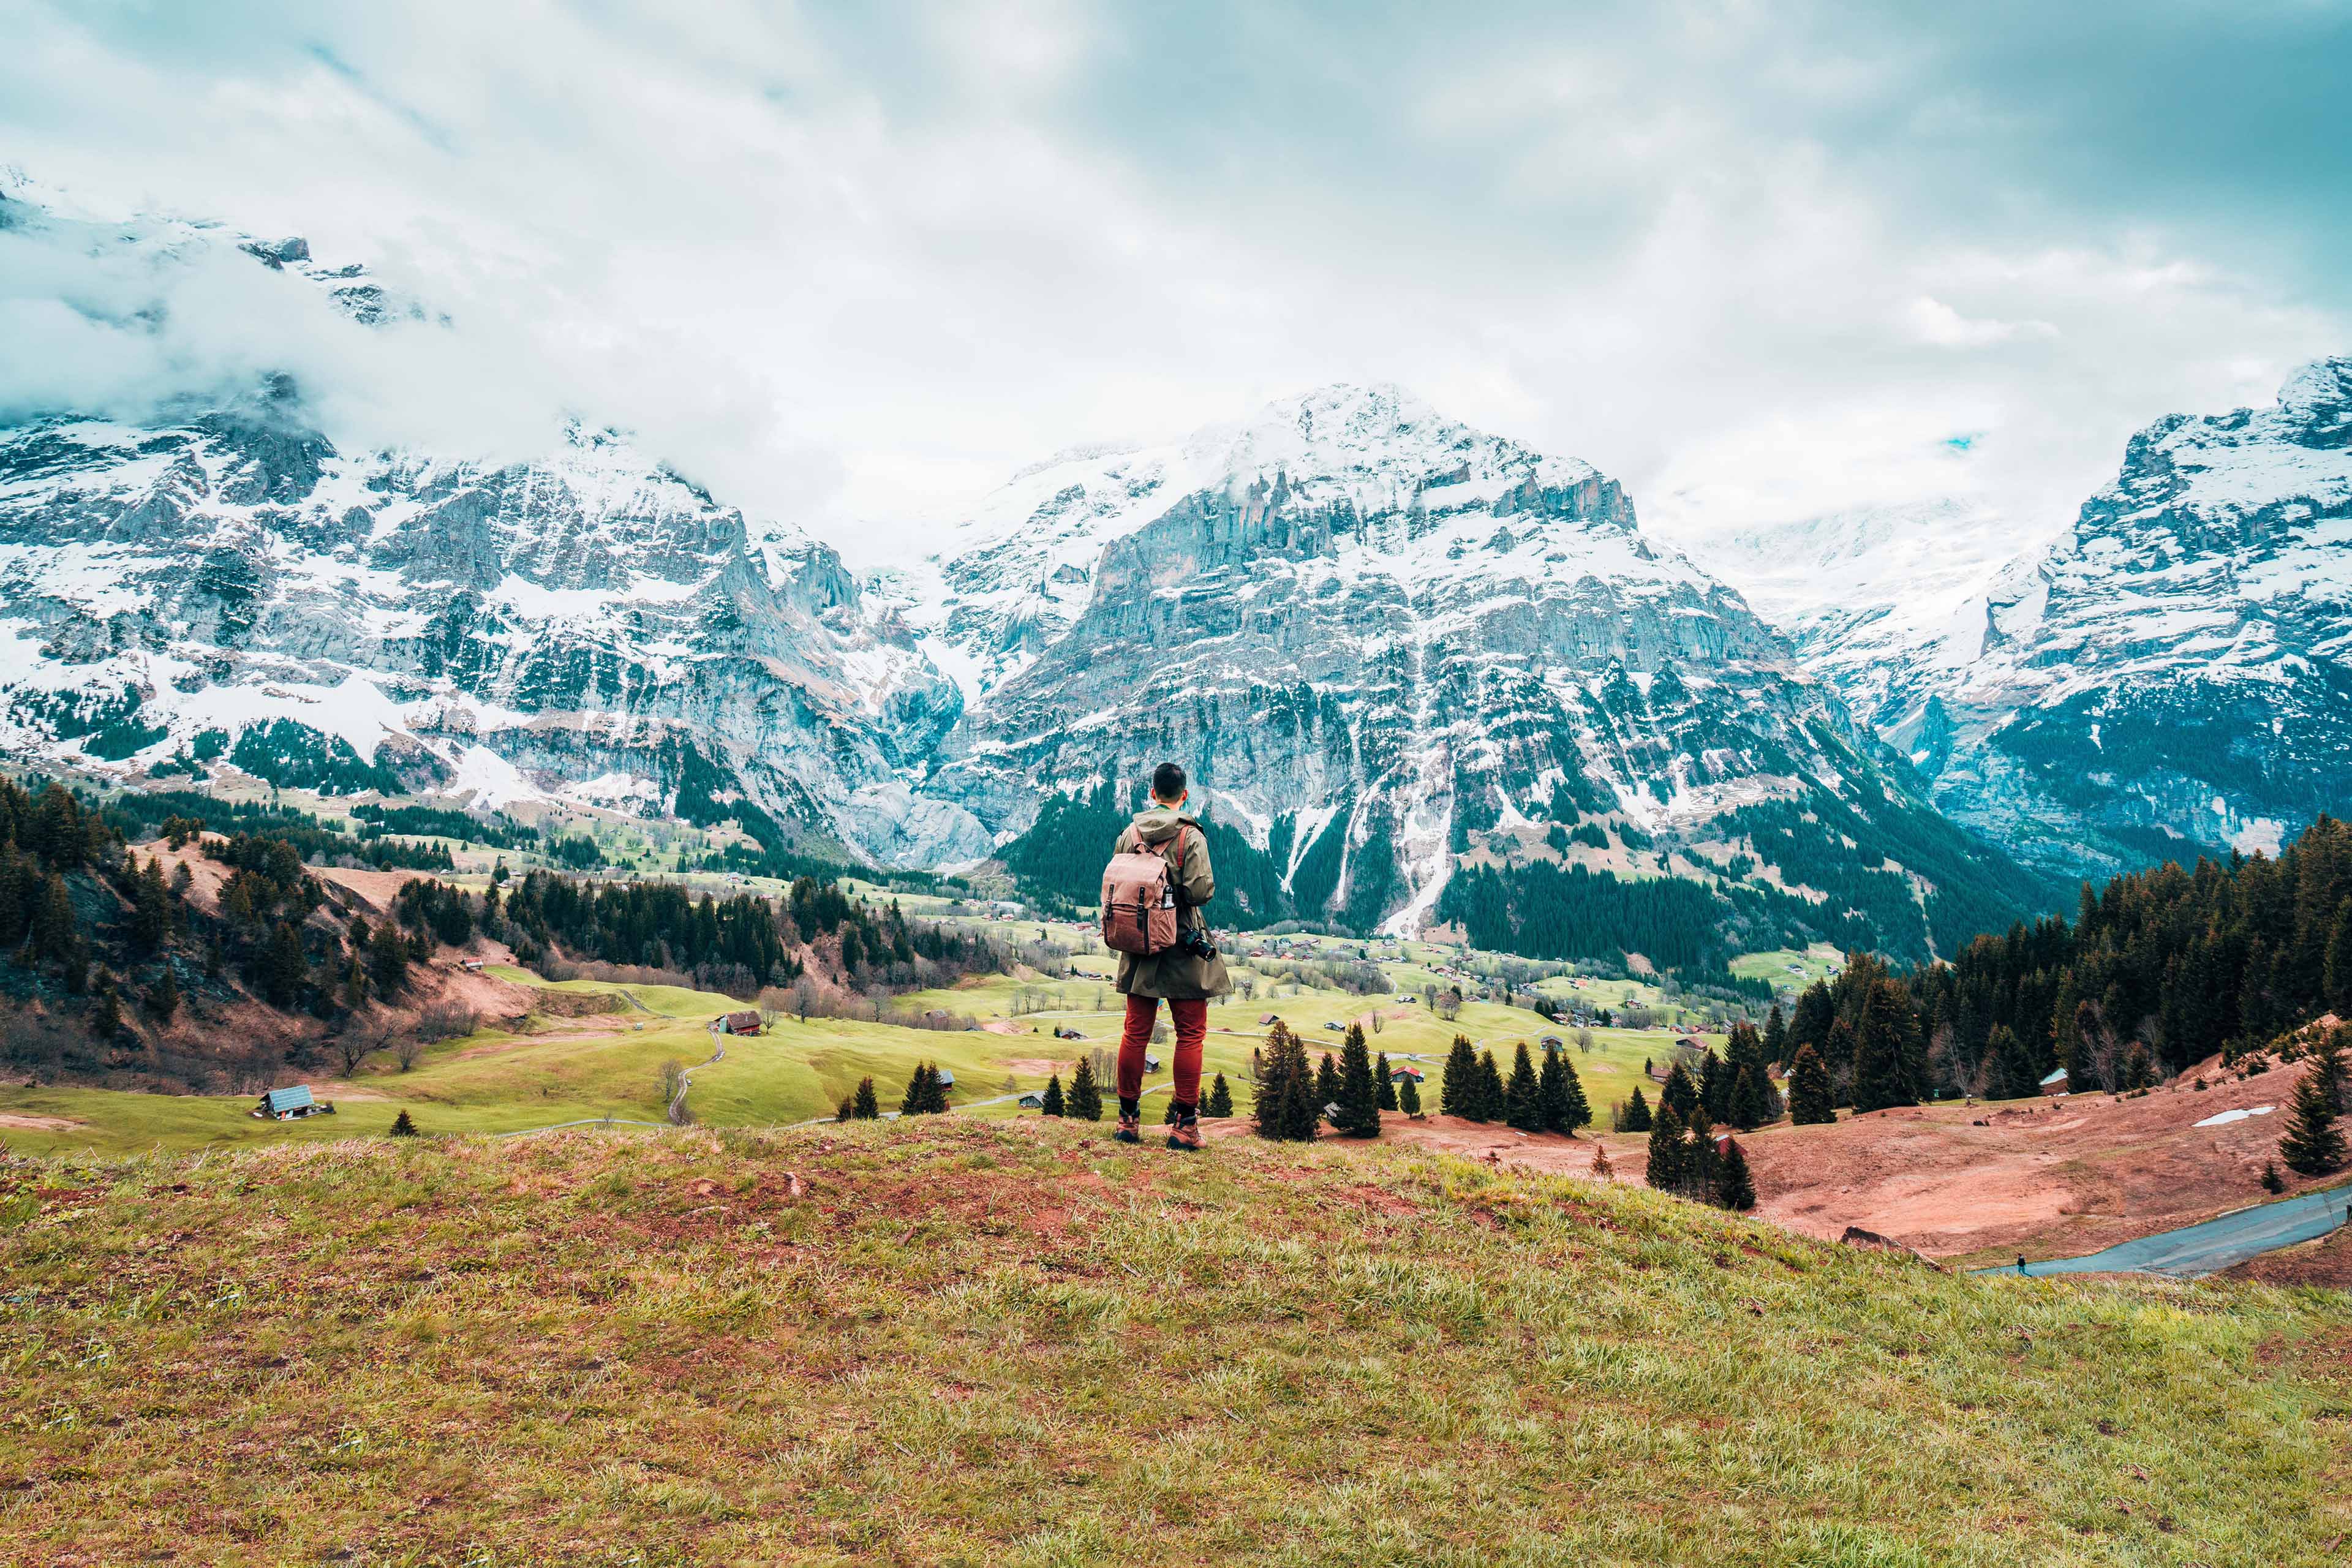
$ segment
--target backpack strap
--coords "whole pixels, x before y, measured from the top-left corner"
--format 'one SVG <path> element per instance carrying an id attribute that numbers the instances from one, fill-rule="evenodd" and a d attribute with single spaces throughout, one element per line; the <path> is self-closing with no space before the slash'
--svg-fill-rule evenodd
<path id="1" fill-rule="evenodd" d="M 1185 826 L 1181 821 L 1177 830 L 1169 841 L 1163 852 L 1163 858 L 1169 861 L 1171 874 L 1171 890 L 1172 898 L 1181 914 L 1192 907 L 1187 902 L 1182 887 L 1181 849 Z"/>

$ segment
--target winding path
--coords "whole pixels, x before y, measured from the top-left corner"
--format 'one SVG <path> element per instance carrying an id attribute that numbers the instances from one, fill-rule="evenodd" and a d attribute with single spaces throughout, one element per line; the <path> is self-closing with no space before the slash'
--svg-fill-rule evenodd
<path id="1" fill-rule="evenodd" d="M 2352 1211 L 2352 1183 L 2230 1213 L 2197 1224 L 2128 1241 L 2090 1255 L 1979 1269 L 1979 1274 L 2038 1277 L 2072 1273 L 2137 1272 L 2176 1278 L 2192 1278 L 2218 1271 L 2264 1254 L 2326 1236 L 2345 1224 Z"/>

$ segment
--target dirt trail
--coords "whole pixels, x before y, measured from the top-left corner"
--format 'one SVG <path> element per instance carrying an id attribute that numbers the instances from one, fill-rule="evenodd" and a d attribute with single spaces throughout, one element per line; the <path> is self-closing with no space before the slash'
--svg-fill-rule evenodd
<path id="1" fill-rule="evenodd" d="M 2252 1116 L 2214 1128 L 2193 1124 L 2222 1111 L 2287 1104 L 2301 1068 L 2289 1066 L 2239 1081 L 2208 1061 L 2177 1085 L 2132 1100 L 2100 1094 L 1989 1107 L 1957 1104 L 1894 1109 L 1818 1127 L 1780 1126 L 1741 1136 L 1759 1199 L 1758 1215 L 1801 1233 L 1833 1240 L 1856 1225 L 1936 1257 L 2023 1253 L 2034 1258 L 2081 1255 L 2266 1200 L 2259 1174 L 2274 1155 L 2284 1115 Z M 1584 1133 L 1574 1141 L 1433 1115 L 1419 1121 L 1384 1115 L 1382 1141 L 1532 1170 L 1589 1175 L 1597 1148 L 1606 1147 L 1618 1181 L 1639 1184 L 1647 1159 L 1645 1136 Z M 2352 1241 L 2307 1249 L 2320 1273 L 2352 1257 Z M 1216 1137 L 1248 1135 L 1246 1116 L 1211 1125 Z M 2282 1171 L 2291 1194 L 2322 1184 Z M 2200 1070 L 2210 1087 L 2201 1092 L 2189 1085 Z"/>
<path id="2" fill-rule="evenodd" d="M 2260 1172 L 2274 1155 L 2282 1124 L 2277 1113 L 2206 1128 L 2193 1123 L 2226 1110 L 2286 1104 L 2301 1068 L 2284 1068 L 2238 1081 L 2208 1062 L 2202 1093 L 2184 1082 L 2133 1100 L 2096 1094 L 1990 1108 L 1945 1105 L 1885 1110 L 1823 1128 L 1767 1130 L 1743 1139 L 1765 1216 L 1805 1233 L 1833 1237 L 1856 1224 L 1938 1257 L 2000 1248 L 2040 1256 L 2086 1253 L 2263 1200 Z M 2290 1192 L 2314 1185 L 2288 1175 Z"/>

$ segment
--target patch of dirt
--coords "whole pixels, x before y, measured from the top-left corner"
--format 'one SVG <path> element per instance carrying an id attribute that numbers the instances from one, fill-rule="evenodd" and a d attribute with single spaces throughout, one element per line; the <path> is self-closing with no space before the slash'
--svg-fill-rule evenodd
<path id="1" fill-rule="evenodd" d="M 2131 1100 L 2099 1094 L 1989 1108 L 1957 1104 L 1894 1109 L 1820 1127 L 1778 1126 L 1739 1136 L 1759 1198 L 1757 1215 L 1800 1233 L 1833 1242 L 1855 1226 L 1934 1258 L 1994 1251 L 2050 1257 L 2085 1253 L 2265 1200 L 2258 1176 L 2275 1152 L 2280 1130 L 2274 1116 L 2203 1129 L 2191 1124 L 2221 1110 L 2285 1101 L 2300 1068 L 2278 1068 L 2240 1082 L 2206 1063 L 2207 1091 L 2182 1085 Z M 1432 1114 L 1419 1121 L 1384 1113 L 1381 1145 L 1426 1149 L 1504 1167 L 1590 1177 L 1597 1151 L 1606 1149 L 1615 1180 L 1639 1185 L 1646 1163 L 1646 1135 L 1584 1132 L 1573 1140 Z M 2352 1284 L 2352 1227 L 2322 1241 L 2240 1267 L 2232 1276 L 2284 1283 Z M 1247 1117 L 1202 1123 L 1212 1139 L 1251 1135 Z M 2285 1173 L 2291 1193 L 2320 1184 Z"/>
<path id="2" fill-rule="evenodd" d="M 1851 1225 L 1878 1233 L 1935 1258 L 1999 1249 L 2042 1257 L 2083 1254 L 2265 1200 L 2258 1177 L 2275 1153 L 2281 1129 L 2278 1117 L 2254 1117 L 2224 1126 L 2200 1128 L 2192 1124 L 2222 1110 L 2284 1102 L 2301 1068 L 2277 1068 L 2242 1081 L 2224 1077 L 2209 1062 L 2204 1092 L 2185 1082 L 2131 1100 L 2100 1093 L 1990 1108 L 1950 1104 L 1894 1109 L 1859 1117 L 1843 1112 L 1835 1126 L 1769 1128 L 1741 1138 L 1759 1198 L 1759 1215 L 1804 1234 L 1834 1240 Z M 1622 1171 L 1637 1171 L 1645 1155 L 1630 1138 L 1611 1152 Z M 2316 1185 L 2283 1171 L 2292 1193 Z"/>
<path id="3" fill-rule="evenodd" d="M 412 869 L 377 870 L 332 868 L 311 866 L 310 870 L 321 879 L 355 893 L 376 911 L 389 911 L 395 903 L 400 887 L 407 881 L 420 879 L 436 880 L 429 872 Z"/>
<path id="4" fill-rule="evenodd" d="M 13 1113 L 0 1113 L 0 1127 L 28 1131 L 67 1131 L 85 1125 L 82 1121 L 70 1118 Z"/>
<path id="5" fill-rule="evenodd" d="M 1006 1058 L 997 1063 L 1013 1075 L 1027 1075 L 1043 1078 L 1067 1071 L 1072 1068 L 1075 1058 Z M 1074 1046 L 1080 1045 L 1085 1042 L 1066 1042 Z"/>
<path id="6" fill-rule="evenodd" d="M 586 993 L 530 987 L 533 1009 L 550 1017 L 582 1017 L 622 1013 L 633 1011 L 625 998 L 612 993 Z"/>
<path id="7" fill-rule="evenodd" d="M 2276 1286 L 2316 1286 L 2352 1290 L 2352 1226 L 2347 1226 L 2315 1240 L 2254 1258 L 2224 1270 L 2217 1278 Z M 2345 1364 L 2347 1382 L 2352 1382 L 2352 1334 L 2347 1334 L 2339 1353 Z"/>
<path id="8" fill-rule="evenodd" d="M 1509 1168 L 1589 1176 L 1600 1142 L 1588 1134 L 1573 1140 L 1552 1134 L 1522 1134 L 1499 1123 L 1479 1124 L 1454 1117 L 1431 1114 L 1417 1121 L 1397 1112 L 1382 1112 L 1380 1145 L 1413 1148 L 1475 1160 Z M 1228 1119 L 1202 1120 L 1203 1131 L 1212 1138 L 1254 1136 L 1254 1124 L 1244 1113 Z M 1351 1143 L 1326 1129 L 1319 1142 Z M 1623 1155 L 1612 1149 L 1610 1158 L 1623 1171 Z"/>
<path id="9" fill-rule="evenodd" d="M 1004 1019 L 992 1019 L 982 1023 L 981 1028 L 985 1032 L 1000 1035 L 1011 1035 L 1014 1036 L 1042 1032 L 1033 1028 L 1025 1028 L 1013 1020 Z"/>
<path id="10" fill-rule="evenodd" d="M 1483 1161 L 1504 1167 L 1578 1175 L 1590 1175 L 1598 1142 L 1590 1136 L 1571 1139 L 1548 1133 L 1521 1133 L 1500 1123 L 1477 1123 L 1449 1116 L 1428 1114 L 1418 1121 L 1400 1113 L 1383 1112 L 1381 1142 Z M 1612 1151 L 1612 1162 L 1622 1163 Z"/>

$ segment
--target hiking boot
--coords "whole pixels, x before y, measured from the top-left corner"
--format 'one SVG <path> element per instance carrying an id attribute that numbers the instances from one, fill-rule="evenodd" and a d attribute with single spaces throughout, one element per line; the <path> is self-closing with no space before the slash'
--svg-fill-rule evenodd
<path id="1" fill-rule="evenodd" d="M 1129 1144 L 1139 1144 L 1140 1114 L 1124 1112 L 1118 1118 L 1118 1128 L 1114 1134 L 1115 1140 Z"/>
<path id="2" fill-rule="evenodd" d="M 1171 1125 L 1167 1140 L 1167 1146 L 1170 1150 L 1197 1152 L 1203 1148 L 1204 1141 L 1196 1114 L 1184 1113 Z"/>

